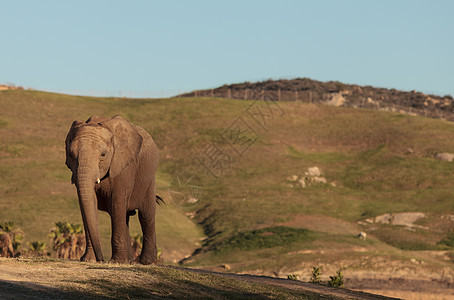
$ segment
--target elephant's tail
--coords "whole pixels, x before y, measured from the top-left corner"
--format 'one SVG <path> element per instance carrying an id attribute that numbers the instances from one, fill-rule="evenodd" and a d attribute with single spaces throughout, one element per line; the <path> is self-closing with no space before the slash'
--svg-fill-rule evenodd
<path id="1" fill-rule="evenodd" d="M 156 203 L 159 205 L 165 204 L 165 201 L 158 195 L 156 195 Z"/>

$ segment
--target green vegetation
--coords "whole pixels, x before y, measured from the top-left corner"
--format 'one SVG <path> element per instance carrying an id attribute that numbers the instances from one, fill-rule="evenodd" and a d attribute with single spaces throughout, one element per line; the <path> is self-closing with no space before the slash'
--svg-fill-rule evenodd
<path id="1" fill-rule="evenodd" d="M 437 243 L 440 245 L 444 245 L 450 247 L 454 247 L 454 233 L 449 233 L 451 234 L 447 235 L 444 239 Z"/>
<path id="2" fill-rule="evenodd" d="M 216 266 L 229 263 L 232 272 L 258 270 L 268 274 L 284 270 L 287 274 L 297 271 L 302 262 L 320 258 L 334 262 L 346 256 L 360 259 L 364 256 L 396 257 L 405 258 L 407 250 L 436 250 L 448 247 L 450 242 L 437 244 L 448 236 L 452 221 L 440 217 L 454 214 L 454 205 L 452 201 L 454 176 L 452 163 L 434 159 L 434 154 L 441 152 L 454 152 L 454 124 L 446 121 L 377 111 L 323 106 L 296 102 L 279 102 L 280 114 L 263 114 L 267 125 L 251 114 L 251 105 L 260 105 L 253 101 L 207 98 L 137 99 L 82 97 L 19 90 L 0 92 L 0 220 L 13 220 L 23 231 L 28 242 L 46 239 L 50 228 L 59 220 L 66 220 L 70 223 L 82 223 L 75 189 L 70 183 L 70 172 L 65 166 L 64 139 L 73 120 L 85 120 L 91 115 L 121 115 L 150 132 L 160 149 L 160 164 L 157 176 L 157 192 L 167 203 L 157 209 L 157 223 L 158 247 L 162 249 L 164 263 L 176 264 L 186 257 L 184 264 L 195 266 Z M 410 231 L 404 226 L 387 225 L 358 222 L 384 213 L 425 212 L 424 225 Z M 189 205 L 178 205 L 169 198 L 169 190 L 176 178 L 197 178 L 197 199 Z M 327 183 L 312 184 L 304 188 L 289 186 L 286 178 L 293 175 L 303 176 L 307 169 L 314 166 L 319 167 Z M 100 228 L 105 256 L 110 254 L 110 221 L 107 214 L 100 212 Z M 140 227 L 137 218 L 131 218 L 131 237 L 140 234 Z M 368 233 L 366 242 L 355 238 L 360 230 Z M 319 254 L 322 249 L 331 253 Z M 353 252 L 360 247 L 362 253 Z"/>
<path id="3" fill-rule="evenodd" d="M 20 252 L 20 246 L 23 240 L 24 235 L 21 230 L 15 228 L 14 223 L 15 222 L 9 221 L 0 223 L 0 256 L 5 257 L 13 257 L 17 256 Z"/>
<path id="4" fill-rule="evenodd" d="M 51 229 L 51 232 L 49 236 L 52 240 L 53 248 L 56 252 L 58 258 L 69 259 L 79 259 L 82 255 L 85 248 L 85 236 L 83 232 L 82 224 L 74 224 L 67 222 L 56 222 L 55 227 Z"/>
<path id="5" fill-rule="evenodd" d="M 0 120 L 0 129 L 7 127 L 8 123 L 6 121 L 2 120 Z"/>
<path id="6" fill-rule="evenodd" d="M 218 251 L 228 251 L 236 249 L 248 250 L 257 249 L 270 248 L 278 246 L 285 246 L 297 242 L 313 240 L 313 238 L 306 229 L 293 228 L 284 226 L 277 226 L 241 233 L 219 244 L 214 246 L 214 249 Z"/>
<path id="7" fill-rule="evenodd" d="M 291 280 L 298 281 L 298 274 L 289 274 L 288 276 L 287 274 L 287 279 Z"/>
<path id="8" fill-rule="evenodd" d="M 320 279 L 321 273 L 321 268 L 319 267 L 313 267 L 313 268 L 311 272 L 311 277 L 310 281 L 313 283 L 320 283 L 321 281 L 321 277 Z"/>
<path id="9" fill-rule="evenodd" d="M 330 276 L 330 280 L 328 281 L 328 285 L 334 287 L 343 287 L 344 285 L 343 275 L 341 271 L 342 270 L 340 270 L 336 272 L 336 275 L 332 276 Z"/>
<path id="10" fill-rule="evenodd" d="M 41 241 L 34 241 L 30 243 L 29 244 L 29 250 L 27 254 L 30 256 L 39 257 L 48 255 L 47 254 L 46 247 L 46 243 Z"/>

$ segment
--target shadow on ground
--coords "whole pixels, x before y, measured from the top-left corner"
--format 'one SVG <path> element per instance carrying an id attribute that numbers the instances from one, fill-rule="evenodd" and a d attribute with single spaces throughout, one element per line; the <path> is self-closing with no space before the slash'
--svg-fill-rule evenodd
<path id="1" fill-rule="evenodd" d="M 59 289 L 55 288 L 48 287 L 36 284 L 25 282 L 10 281 L 0 280 L 1 299 L 35 299 L 39 300 L 44 299 L 111 299 L 110 297 L 106 297 L 94 295 L 89 293 L 74 291 L 63 291 Z"/>

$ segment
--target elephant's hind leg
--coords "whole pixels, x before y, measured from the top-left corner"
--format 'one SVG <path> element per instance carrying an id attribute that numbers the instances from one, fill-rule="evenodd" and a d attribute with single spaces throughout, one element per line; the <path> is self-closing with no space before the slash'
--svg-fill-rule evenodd
<path id="1" fill-rule="evenodd" d="M 143 244 L 142 251 L 140 257 L 140 264 L 150 264 L 157 263 L 157 251 L 156 242 L 155 219 L 155 213 L 156 209 L 155 194 L 153 193 L 151 198 L 147 200 L 147 206 L 139 210 L 139 220 L 142 228 L 143 236 Z"/>

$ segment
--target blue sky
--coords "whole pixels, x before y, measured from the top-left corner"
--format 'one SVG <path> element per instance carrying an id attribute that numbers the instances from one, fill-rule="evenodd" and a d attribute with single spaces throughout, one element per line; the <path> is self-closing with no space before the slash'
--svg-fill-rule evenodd
<path id="1" fill-rule="evenodd" d="M 355 84 L 420 91 L 441 95 L 454 94 L 454 1 L 288 1 L 247 1 L 198 1 L 0 1 L 0 25 L 2 29 L 0 44 L 0 83 L 10 82 L 21 86 L 47 90 L 88 91 L 161 91 L 202 89 L 237 82 L 299 77 L 307 77 L 323 81 L 334 80 Z"/>

